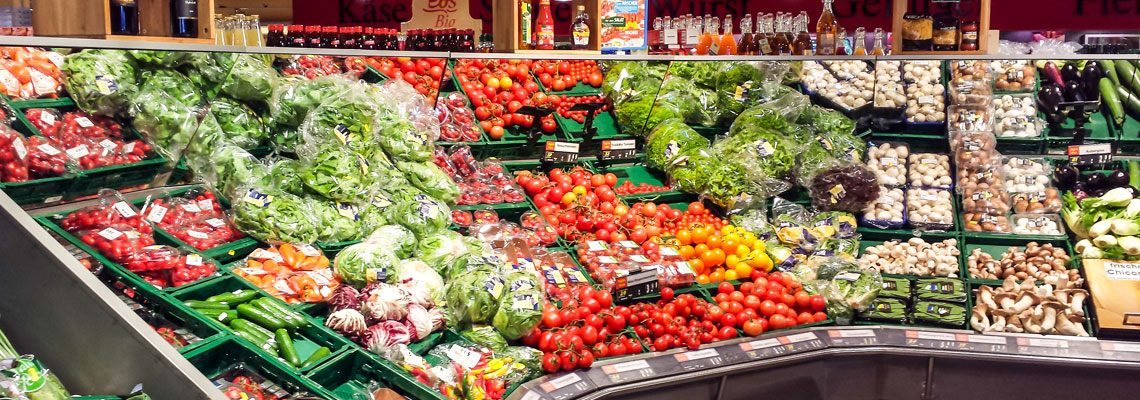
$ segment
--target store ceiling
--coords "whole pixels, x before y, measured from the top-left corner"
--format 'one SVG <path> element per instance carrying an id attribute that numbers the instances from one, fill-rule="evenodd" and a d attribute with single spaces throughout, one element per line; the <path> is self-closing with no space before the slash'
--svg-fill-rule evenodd
<path id="1" fill-rule="evenodd" d="M 241 12 L 248 15 L 259 15 L 261 23 L 289 23 L 292 19 L 292 0 L 215 0 L 215 12 L 225 15 L 230 15 L 240 11 Z"/>

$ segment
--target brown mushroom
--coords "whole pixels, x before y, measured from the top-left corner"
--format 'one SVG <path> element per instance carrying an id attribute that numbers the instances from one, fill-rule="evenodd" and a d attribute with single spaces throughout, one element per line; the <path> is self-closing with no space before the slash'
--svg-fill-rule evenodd
<path id="1" fill-rule="evenodd" d="M 1049 333 L 1055 326 L 1059 319 L 1058 315 L 1065 306 L 1058 302 L 1051 301 L 1049 302 L 1045 302 L 1041 304 L 1044 314 L 1042 320 L 1041 326 L 1040 326 L 1042 333 Z"/>

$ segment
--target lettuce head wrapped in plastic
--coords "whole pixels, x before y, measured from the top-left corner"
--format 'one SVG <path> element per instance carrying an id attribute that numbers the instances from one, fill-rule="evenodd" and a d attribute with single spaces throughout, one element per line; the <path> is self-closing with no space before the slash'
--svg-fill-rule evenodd
<path id="1" fill-rule="evenodd" d="M 257 239 L 267 242 L 316 243 L 317 220 L 306 201 L 299 197 L 273 188 L 257 188 L 245 186 L 238 192 L 243 194 L 232 203 L 233 223 L 238 229 Z"/>
<path id="2" fill-rule="evenodd" d="M 506 349 L 508 345 L 506 338 L 497 331 L 494 327 L 487 325 L 475 325 L 461 331 L 460 334 L 472 342 L 476 344 L 487 348 L 494 352 L 498 352 Z"/>
<path id="3" fill-rule="evenodd" d="M 370 234 L 366 240 L 376 242 L 383 243 L 396 255 L 401 258 L 406 258 L 412 256 L 416 248 L 417 242 L 415 237 L 411 231 L 404 227 L 399 225 L 390 224 L 382 226 L 376 229 Z"/>
<path id="4" fill-rule="evenodd" d="M 441 304 L 444 296 L 444 283 L 442 277 L 424 261 L 414 258 L 401 260 L 396 266 L 394 270 L 394 274 L 390 276 L 389 281 L 400 283 L 410 286 L 421 286 L 427 289 L 431 297 L 435 304 Z"/>
<path id="5" fill-rule="evenodd" d="M 345 248 L 338 253 L 333 263 L 334 273 L 343 282 L 357 288 L 362 288 L 369 283 L 378 282 L 385 282 L 390 274 L 394 274 L 395 269 L 400 260 L 385 243 L 374 241 L 364 241 Z"/>
<path id="6" fill-rule="evenodd" d="M 646 147 L 647 164 L 653 168 L 664 169 L 684 152 L 694 149 L 708 148 L 710 141 L 702 136 L 690 127 L 681 119 L 668 119 L 655 126 L 647 138 Z"/>
<path id="7" fill-rule="evenodd" d="M 356 209 L 358 213 L 358 221 L 357 225 L 360 230 L 360 237 L 366 238 L 374 232 L 378 228 L 388 224 L 386 208 L 395 204 L 387 194 L 381 190 L 373 194 L 373 198 L 357 202 Z"/>
<path id="8" fill-rule="evenodd" d="M 308 198 L 310 207 L 319 219 L 317 234 L 317 241 L 321 243 L 336 243 L 356 240 L 360 238 L 359 217 L 356 207 L 348 203 L 340 203 Z"/>
<path id="9" fill-rule="evenodd" d="M 280 83 L 275 89 L 269 104 L 270 116 L 275 124 L 290 127 L 299 127 L 309 112 L 321 104 L 325 99 L 336 97 L 341 93 L 359 85 L 358 81 L 352 80 L 340 75 L 330 75 L 309 80 L 297 77 L 289 78 L 283 78 Z"/>
<path id="10" fill-rule="evenodd" d="M 87 49 L 67 56 L 61 69 L 64 75 L 64 84 L 68 92 L 79 108 L 90 113 L 114 117 L 126 115 L 138 89 L 135 75 L 136 62 L 122 50 Z"/>
<path id="11" fill-rule="evenodd" d="M 396 117 L 396 119 L 379 121 L 376 134 L 380 144 L 389 157 L 397 161 L 420 162 L 427 161 L 432 155 L 432 140 L 427 134 L 417 131 L 411 123 L 402 117 Z"/>
<path id="12" fill-rule="evenodd" d="M 449 230 L 442 230 L 431 234 L 420 240 L 415 253 L 417 257 L 438 270 L 447 270 L 458 258 L 469 253 L 473 250 L 463 236 L 456 232 Z M 439 268 L 445 264 L 448 268 Z"/>
<path id="13" fill-rule="evenodd" d="M 372 185 L 372 177 L 369 165 L 362 157 L 341 146 L 332 144 L 320 146 L 305 146 L 298 150 L 304 165 L 298 174 L 309 192 L 330 200 L 349 203 L 362 199 L 368 199 L 375 188 Z"/>
<path id="14" fill-rule="evenodd" d="M 261 60 L 249 54 L 231 53 L 219 53 L 215 55 L 223 67 L 228 66 L 228 74 L 220 84 L 219 91 L 234 99 L 251 104 L 264 104 L 270 97 L 276 84 L 278 73 Z"/>
<path id="15" fill-rule="evenodd" d="M 363 154 L 379 144 L 375 139 L 376 117 L 381 111 L 375 102 L 359 86 L 353 86 L 348 90 L 339 93 L 334 97 L 327 98 L 307 115 L 300 129 L 304 143 L 309 146 L 326 146 L 334 144 L 344 146 L 355 152 Z"/>
<path id="16" fill-rule="evenodd" d="M 769 99 L 779 86 L 781 77 L 788 68 L 784 63 L 760 61 L 733 61 L 718 64 L 718 77 L 716 86 L 717 98 L 716 104 L 721 111 L 720 120 L 722 125 L 726 125 L 746 109 L 757 105 Z"/>
<path id="17" fill-rule="evenodd" d="M 178 160 L 183 152 L 190 143 L 199 126 L 199 116 L 203 113 L 202 109 L 185 105 L 160 88 L 149 87 L 130 97 L 134 102 L 131 108 L 132 126 L 154 144 L 159 153 L 171 160 Z"/>
<path id="18" fill-rule="evenodd" d="M 155 66 L 169 68 L 176 68 L 190 61 L 192 53 L 179 51 L 149 50 L 127 50 L 129 55 L 140 64 L 150 66 Z"/>
<path id="19" fill-rule="evenodd" d="M 190 168 L 211 187 L 231 198 L 243 194 L 238 192 L 241 186 L 258 182 L 263 182 L 265 177 L 270 175 L 269 169 L 255 157 L 244 149 L 236 146 L 226 144 L 219 147 L 211 154 L 203 156 L 187 157 L 187 162 Z"/>
<path id="20" fill-rule="evenodd" d="M 445 290 L 445 298 L 447 305 L 448 325 L 461 327 L 473 324 L 490 322 L 498 309 L 499 301 L 504 292 L 506 284 L 496 268 L 477 268 L 452 278 L 447 284 Z"/>
<path id="21" fill-rule="evenodd" d="M 390 222 L 396 223 L 406 228 L 414 234 L 416 238 L 425 238 L 433 233 L 446 229 L 450 221 L 450 210 L 446 204 L 424 195 L 416 195 L 413 200 L 400 202 L 389 209 L 388 218 Z"/>
<path id="22" fill-rule="evenodd" d="M 198 88 L 189 78 L 173 69 L 141 69 L 139 75 L 140 89 L 144 89 L 153 88 L 165 91 L 174 98 L 187 106 L 196 107 L 202 104 L 203 98 L 201 93 Z"/>
<path id="23" fill-rule="evenodd" d="M 267 140 L 269 133 L 260 116 L 243 103 L 226 97 L 216 97 L 210 101 L 210 113 L 217 121 L 225 135 L 223 140 L 248 150 L 256 147 Z"/>
<path id="24" fill-rule="evenodd" d="M 455 204 L 456 201 L 460 194 L 459 188 L 451 178 L 438 166 L 431 162 L 408 162 L 398 161 L 397 166 L 404 172 L 410 183 L 432 197 L 448 204 Z"/>
<path id="25" fill-rule="evenodd" d="M 542 294 L 535 290 L 523 290 L 507 293 L 500 299 L 500 303 L 492 321 L 493 326 L 508 340 L 517 340 L 530 333 L 542 319 Z"/>
<path id="26" fill-rule="evenodd" d="M 716 95 L 713 90 L 700 87 L 687 78 L 672 76 L 666 78 L 660 92 L 657 96 L 657 107 L 665 103 L 671 104 L 679 109 L 683 115 L 685 122 L 691 125 L 702 126 L 714 126 L 718 120 L 719 110 L 716 105 Z"/>

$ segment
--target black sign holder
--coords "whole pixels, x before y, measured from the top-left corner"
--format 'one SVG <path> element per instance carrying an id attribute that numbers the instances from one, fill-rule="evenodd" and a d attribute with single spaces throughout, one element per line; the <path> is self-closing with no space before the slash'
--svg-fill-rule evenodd
<path id="1" fill-rule="evenodd" d="M 1073 136 L 1071 144 L 1076 145 L 1082 144 L 1089 133 L 1089 129 L 1085 127 L 1089 122 L 1091 114 L 1097 110 L 1098 102 L 1094 101 L 1077 101 L 1073 102 L 1062 102 L 1058 104 L 1058 112 L 1074 120 L 1074 128 L 1062 128 L 1061 123 L 1066 119 L 1052 120 L 1049 121 L 1049 128 L 1051 132 L 1056 132 L 1058 136 Z"/>
<path id="2" fill-rule="evenodd" d="M 597 128 L 593 124 L 595 117 L 595 111 L 604 107 L 606 104 L 599 102 L 592 102 L 590 103 L 580 103 L 576 104 L 569 109 L 570 112 L 584 111 L 586 112 L 583 126 L 582 142 L 585 147 L 590 147 L 597 133 Z"/>
<path id="3" fill-rule="evenodd" d="M 525 147 L 530 148 L 534 148 L 543 134 L 541 128 L 541 120 L 553 112 L 553 109 L 545 108 L 540 108 L 533 106 L 523 106 L 514 113 L 526 115 L 533 117 L 533 122 L 528 127 L 521 127 L 525 134 L 527 141 Z"/>

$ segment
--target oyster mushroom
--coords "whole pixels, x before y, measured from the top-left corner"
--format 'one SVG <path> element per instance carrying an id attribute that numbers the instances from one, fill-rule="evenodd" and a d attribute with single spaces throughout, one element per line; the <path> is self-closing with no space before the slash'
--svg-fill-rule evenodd
<path id="1" fill-rule="evenodd" d="M 1032 290 L 1036 289 L 1036 279 L 1033 277 L 1029 277 L 1020 283 L 1019 288 L 1022 290 Z"/>
<path id="2" fill-rule="evenodd" d="M 1031 310 L 1031 316 L 1027 322 L 1023 322 L 1023 326 L 1026 331 L 1032 333 L 1041 333 L 1045 331 L 1042 328 L 1044 313 L 1042 305 L 1038 305 Z"/>
<path id="3" fill-rule="evenodd" d="M 994 289 L 987 285 L 984 285 L 979 288 L 978 292 L 978 296 L 982 303 L 988 306 L 988 309 L 993 310 L 999 308 L 995 302 L 994 297 L 995 294 Z"/>
<path id="4" fill-rule="evenodd" d="M 1012 314 L 1008 311 L 1004 309 L 998 309 L 991 312 L 995 317 L 993 322 L 984 332 L 1004 332 L 1007 324 L 1006 322 L 1008 317 Z"/>
<path id="5" fill-rule="evenodd" d="M 1090 336 L 1083 327 L 1084 317 L 1073 315 L 1066 316 L 1062 315 L 1058 316 L 1057 329 L 1058 332 L 1065 335 L 1076 336 Z"/>
<path id="6" fill-rule="evenodd" d="M 1058 317 L 1058 313 L 1065 308 L 1060 302 L 1050 301 L 1041 304 L 1044 314 L 1041 326 L 1042 333 L 1047 333 L 1051 331 L 1057 323 L 1059 319 L 1065 319 Z"/>
<path id="7" fill-rule="evenodd" d="M 1027 309 L 1034 304 L 1038 303 L 1041 297 L 1032 291 L 1022 291 L 1018 296 L 1015 304 L 1010 309 L 1014 314 L 1018 314 Z"/>
<path id="8" fill-rule="evenodd" d="M 1010 275 L 1002 281 L 1001 289 L 1006 292 L 1013 292 L 1018 289 L 1018 285 L 1014 276 Z"/>
<path id="9" fill-rule="evenodd" d="M 999 293 L 994 296 L 994 300 L 1000 304 L 1000 309 L 1004 309 L 1007 310 L 1012 309 L 1016 302 L 1017 294 L 1010 292 L 1002 292 L 1004 293 Z"/>
<path id="10" fill-rule="evenodd" d="M 1019 333 L 1024 332 L 1022 317 L 1026 312 L 1030 312 L 1032 311 L 1027 309 L 1021 313 L 1013 314 L 1009 315 L 1007 318 L 1005 330 L 1006 332 L 1010 332 Z"/>
<path id="11" fill-rule="evenodd" d="M 977 331 L 981 332 L 985 331 L 989 328 L 990 324 L 988 313 L 990 309 L 988 305 L 983 303 L 976 305 L 972 310 L 970 322 L 971 327 Z"/>
<path id="12" fill-rule="evenodd" d="M 1084 316 L 1083 303 L 1089 292 L 1083 289 L 1070 289 L 1069 292 L 1070 297 L 1069 302 L 1069 310 L 1073 315 Z"/>

